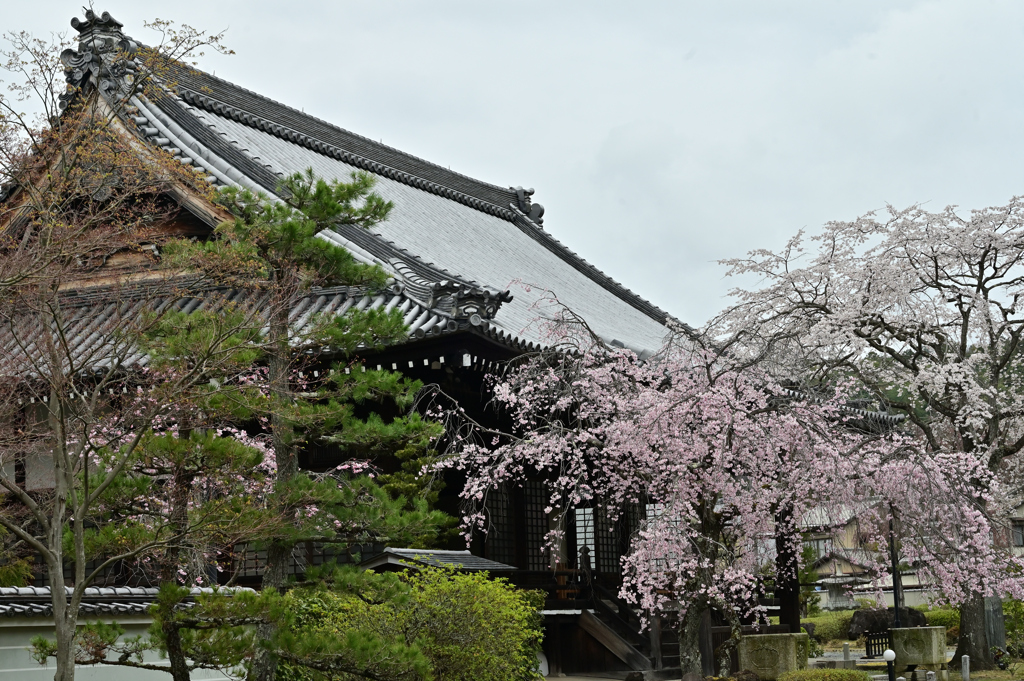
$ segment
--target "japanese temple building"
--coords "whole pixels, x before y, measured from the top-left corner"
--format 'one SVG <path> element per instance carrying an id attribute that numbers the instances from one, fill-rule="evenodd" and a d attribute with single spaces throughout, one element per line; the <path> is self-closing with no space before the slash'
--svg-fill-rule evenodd
<path id="1" fill-rule="evenodd" d="M 533 189 L 482 182 L 348 131 L 207 73 L 182 68 L 175 75 L 175 86 L 158 98 L 131 94 L 119 123 L 141 142 L 169 151 L 182 162 L 202 170 L 213 186 L 233 185 L 273 195 L 282 176 L 310 168 L 323 178 L 348 179 L 353 171 L 366 171 L 376 178 L 375 191 L 395 205 L 388 219 L 369 230 L 342 225 L 320 236 L 349 250 L 360 260 L 382 266 L 394 279 L 388 291 L 378 293 L 342 288 L 319 290 L 305 300 L 296 317 L 323 311 L 382 308 L 401 310 L 409 330 L 408 340 L 364 359 L 368 363 L 440 385 L 476 418 L 488 419 L 485 377 L 503 362 L 547 344 L 543 320 L 553 295 L 609 344 L 645 354 L 656 352 L 679 322 L 578 256 L 556 238 L 559 220 L 533 201 Z M 640 517 L 609 523 L 597 508 L 576 509 L 562 556 L 552 557 L 542 549 L 549 523 L 542 481 L 524 480 L 522 486 L 497 493 L 489 510 L 491 531 L 472 542 L 471 551 L 485 567 L 489 560 L 522 586 L 548 588 L 546 651 L 553 673 L 657 668 L 672 665 L 658 635 L 640 634 L 636 615 L 616 598 L 620 558 Z M 109 67 L 131 42 L 114 17 L 89 11 L 85 20 L 71 22 L 79 34 L 79 49 L 62 55 L 72 88 L 112 99 L 124 92 L 125 71 Z M 312 447 L 303 453 L 303 466 L 323 470 L 338 463 L 336 451 Z M 183 201 L 195 233 L 212 230 L 222 218 Z M 439 503 L 442 510 L 457 514 L 459 479 L 452 477 Z M 0 592 L 0 614 L 17 617 L 17 609 L 4 608 Z M 590 556 L 591 566 L 579 565 L 580 552 Z M 96 305 L 82 294 L 81 306 Z M 258 555 L 250 567 L 258 574 Z"/>

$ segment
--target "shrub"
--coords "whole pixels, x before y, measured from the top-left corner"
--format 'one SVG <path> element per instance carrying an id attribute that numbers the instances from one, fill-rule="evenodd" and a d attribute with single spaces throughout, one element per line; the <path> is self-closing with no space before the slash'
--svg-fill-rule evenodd
<path id="1" fill-rule="evenodd" d="M 853 611 L 849 610 L 842 611 L 833 611 L 813 618 L 809 618 L 805 621 L 815 624 L 815 638 L 821 642 L 826 642 L 834 640 L 846 640 Z"/>
<path id="2" fill-rule="evenodd" d="M 956 645 L 958 642 L 960 630 L 959 625 L 955 625 L 946 629 L 946 639 L 947 645 Z"/>
<path id="3" fill-rule="evenodd" d="M 944 626 L 948 630 L 954 627 L 958 627 L 960 623 L 960 614 L 958 610 L 950 609 L 929 609 L 924 612 L 928 626 Z"/>
<path id="4" fill-rule="evenodd" d="M 1008 598 L 1003 600 L 1003 607 L 1005 623 L 1007 649 L 1019 657 L 1024 657 L 1024 601 Z"/>
<path id="5" fill-rule="evenodd" d="M 410 587 L 402 598 L 370 602 L 357 596 L 321 591 L 289 594 L 298 617 L 298 638 L 306 631 L 311 635 L 346 636 L 357 630 L 372 638 L 419 651 L 427 660 L 434 679 L 449 681 L 532 681 L 539 678 L 536 655 L 541 642 L 543 593 L 518 590 L 504 579 L 489 579 L 486 573 L 462 574 L 453 569 L 426 568 L 405 573 L 402 579 Z M 330 676 L 284 664 L 278 679 L 301 681 L 321 681 L 351 678 L 347 675 Z M 400 678 L 421 678 L 411 669 L 401 669 Z"/>
<path id="6" fill-rule="evenodd" d="M 779 677 L 779 681 L 870 681 L 870 676 L 865 672 L 856 670 L 844 669 L 808 669 L 788 672 L 784 673 Z"/>

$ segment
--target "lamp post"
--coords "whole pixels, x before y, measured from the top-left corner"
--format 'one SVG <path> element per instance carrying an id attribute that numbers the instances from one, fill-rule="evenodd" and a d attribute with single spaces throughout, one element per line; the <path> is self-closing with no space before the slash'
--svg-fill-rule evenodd
<path id="1" fill-rule="evenodd" d="M 886 649 L 883 654 L 883 659 L 886 661 L 888 677 L 889 681 L 896 681 L 894 663 L 896 656 L 895 652 L 891 649 Z"/>

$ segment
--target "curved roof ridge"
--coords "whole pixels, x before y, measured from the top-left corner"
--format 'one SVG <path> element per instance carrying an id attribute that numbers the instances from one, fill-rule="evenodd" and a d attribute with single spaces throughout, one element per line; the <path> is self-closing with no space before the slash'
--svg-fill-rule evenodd
<path id="1" fill-rule="evenodd" d="M 297 131 L 290 127 L 217 100 L 207 95 L 187 90 L 181 90 L 181 100 L 195 107 L 232 120 L 252 128 L 306 148 L 356 167 L 458 202 L 485 213 L 511 220 L 510 210 L 488 198 L 482 198 L 369 158 L 348 150 L 332 142 L 326 142 L 316 137 Z"/>
<path id="2" fill-rule="evenodd" d="M 292 133 L 308 136 L 314 140 L 342 148 L 350 154 L 363 159 L 464 194 L 503 209 L 506 204 L 517 199 L 514 189 L 491 184 L 452 170 L 356 133 L 218 77 L 197 69 L 184 70 L 178 69 L 177 94 L 190 103 L 230 117 L 245 125 L 278 135 L 277 131 L 267 130 L 252 119 L 259 119 L 282 126 Z M 325 133 L 346 137 L 344 147 L 326 137 Z M 219 103 L 227 111 L 218 111 L 215 103 Z M 290 141 L 297 141 L 286 135 Z"/>

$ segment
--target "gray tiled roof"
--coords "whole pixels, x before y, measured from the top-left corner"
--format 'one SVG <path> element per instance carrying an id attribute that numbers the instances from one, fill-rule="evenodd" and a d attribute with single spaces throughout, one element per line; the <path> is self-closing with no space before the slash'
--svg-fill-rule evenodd
<path id="1" fill-rule="evenodd" d="M 545 340 L 534 321 L 546 311 L 542 301 L 546 289 L 555 293 L 559 300 L 583 316 L 600 335 L 640 349 L 658 350 L 667 332 L 665 325 L 607 291 L 522 230 L 512 221 L 483 213 L 472 208 L 386 177 L 378 177 L 377 192 L 395 204 L 391 217 L 373 230 L 377 235 L 400 246 L 436 267 L 497 289 L 513 288 L 514 300 L 503 307 L 493 324 L 506 331 L 540 343 Z M 205 120 L 245 148 L 256 149 L 282 173 L 310 166 L 320 176 L 343 178 L 357 168 L 225 118 L 203 113 Z M 514 285 L 517 280 L 533 290 Z"/>
<path id="2" fill-rule="evenodd" d="M 68 66 L 69 93 L 61 98 L 63 106 L 83 92 L 96 92 L 111 103 L 126 97 L 121 120 L 142 139 L 175 155 L 181 162 L 201 169 L 211 183 L 276 193 L 281 176 L 311 168 L 323 178 L 346 179 L 357 169 L 377 177 L 379 193 L 396 204 L 392 216 L 371 233 L 339 225 L 334 231 L 364 258 L 380 263 L 409 288 L 410 296 L 437 312 L 433 295 L 426 301 L 416 298 L 415 288 L 424 284 L 477 293 L 455 297 L 471 303 L 481 290 L 486 296 L 512 289 L 512 298 L 501 296 L 503 307 L 487 306 L 474 324 L 479 332 L 519 348 L 552 343 L 544 322 L 568 309 L 608 343 L 644 352 L 659 350 L 672 327 L 687 329 L 660 309 L 619 284 L 574 253 L 542 227 L 543 208 L 532 200 L 533 191 L 479 181 L 345 130 L 206 73 L 169 62 L 164 82 L 171 83 L 162 93 L 137 94 L 126 75 L 141 66 L 133 56 L 134 42 L 124 35 L 121 24 L 108 15 L 98 17 L 89 9 L 85 21 L 71 22 L 81 35 L 78 50 L 67 50 L 61 57 Z"/>
<path id="3" fill-rule="evenodd" d="M 104 289 L 81 292 L 64 300 L 63 311 L 67 320 L 62 333 L 67 339 L 73 362 L 80 366 L 98 369 L 109 366 L 114 355 L 122 366 L 145 365 L 148 359 L 144 354 L 127 350 L 117 345 L 117 336 L 109 334 L 122 320 L 139 316 L 144 309 L 158 307 L 169 299 L 170 293 L 163 295 L 150 289 L 140 289 L 136 295 L 125 291 L 112 293 Z M 381 292 L 368 291 L 359 287 L 336 287 L 315 290 L 299 301 L 290 315 L 297 332 L 306 327 L 314 314 L 343 314 L 349 310 L 396 309 L 400 311 L 413 339 L 453 332 L 475 327 L 472 320 L 454 318 L 443 300 L 430 307 L 400 286 Z M 22 327 L 0 326 L 0 374 L 32 374 L 31 362 L 38 359 L 45 332 L 44 324 L 32 323 L 31 316 Z M 174 294 L 174 308 L 192 312 L 226 301 L 238 302 L 248 298 L 251 294 L 234 290 L 215 290 L 192 296 Z M 520 349 L 526 349 L 514 344 L 516 339 L 504 338 L 485 321 L 478 320 L 478 331 Z"/>
<path id="4" fill-rule="evenodd" d="M 133 99 L 139 110 L 134 119 L 139 134 L 205 168 L 214 182 L 273 192 L 280 176 L 311 167 L 321 177 L 345 179 L 355 170 L 368 170 L 377 176 L 377 191 L 396 205 L 391 217 L 368 234 L 353 228 L 339 228 L 339 234 L 401 279 L 410 267 L 429 280 L 454 279 L 500 290 L 511 288 L 514 297 L 484 331 L 514 343 L 548 344 L 540 320 L 553 313 L 547 291 L 583 318 L 603 338 L 637 350 L 656 351 L 666 338 L 668 314 L 618 284 L 572 252 L 519 210 L 513 190 L 483 183 L 361 137 L 203 73 L 193 72 L 179 74 L 179 97 L 165 97 L 156 102 Z"/>
<path id="5" fill-rule="evenodd" d="M 436 567 L 454 566 L 467 571 L 502 571 L 515 570 L 515 567 L 471 554 L 468 550 L 437 550 L 393 548 L 387 547 L 382 553 L 363 561 L 362 566 L 372 568 L 387 564 L 395 565 L 416 564 L 428 565 Z"/>
<path id="6" fill-rule="evenodd" d="M 155 588 L 131 587 L 92 587 L 85 589 L 80 608 L 80 615 L 145 615 L 157 596 L 159 590 Z M 51 617 L 53 613 L 49 587 L 0 587 L 0 617 Z M 204 593 L 211 593 L 213 589 L 196 587 L 190 590 L 191 597 Z M 71 589 L 67 589 L 67 593 L 71 595 Z"/>

